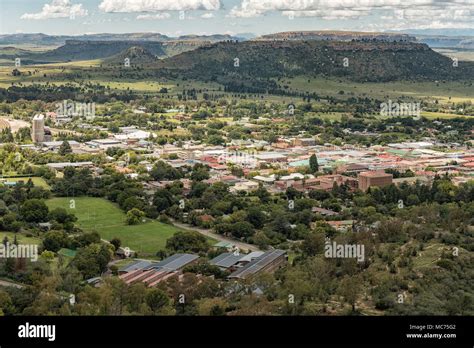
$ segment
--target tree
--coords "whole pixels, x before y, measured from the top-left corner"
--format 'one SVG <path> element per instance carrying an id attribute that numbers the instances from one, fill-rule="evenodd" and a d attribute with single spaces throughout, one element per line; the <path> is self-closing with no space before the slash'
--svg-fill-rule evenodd
<path id="1" fill-rule="evenodd" d="M 192 252 L 196 253 L 203 252 L 207 252 L 209 248 L 205 237 L 198 233 L 189 231 L 184 231 L 182 232 L 178 232 L 168 239 L 166 243 L 166 248 L 172 251 L 177 252 Z"/>
<path id="2" fill-rule="evenodd" d="M 59 148 L 58 153 L 63 156 L 67 154 L 72 153 L 72 149 L 68 141 L 63 141 Z"/>
<path id="3" fill-rule="evenodd" d="M 91 244 L 83 248 L 80 248 L 73 260 L 71 261 L 70 265 L 77 268 L 77 269 L 82 275 L 84 279 L 86 279 L 100 275 L 103 272 L 107 269 L 107 265 L 110 261 L 112 257 L 112 252 L 107 245 L 98 243 L 96 244 Z"/>
<path id="4" fill-rule="evenodd" d="M 307 235 L 303 241 L 301 245 L 301 250 L 302 248 L 303 253 L 309 256 L 314 256 L 319 253 L 323 252 L 324 242 L 325 242 L 323 233 L 318 233 L 312 232 Z"/>
<path id="5" fill-rule="evenodd" d="M 315 154 L 314 154 L 310 156 L 309 163 L 310 169 L 312 173 L 314 173 L 318 172 L 319 168 L 319 166 L 317 158 Z"/>
<path id="6" fill-rule="evenodd" d="M 24 202 L 20 209 L 20 214 L 25 221 L 37 223 L 47 221 L 49 210 L 44 201 L 37 199 L 31 199 Z"/>
<path id="7" fill-rule="evenodd" d="M 140 223 L 145 215 L 146 214 L 142 211 L 136 208 L 132 208 L 134 209 L 129 210 L 126 215 L 126 223 L 129 225 L 136 225 Z"/>
<path id="8" fill-rule="evenodd" d="M 121 245 L 121 240 L 118 238 L 112 238 L 114 239 L 110 240 L 110 242 L 114 247 L 116 252 L 120 247 Z"/>
<path id="9" fill-rule="evenodd" d="M 44 249 L 49 251 L 56 252 L 62 248 L 67 247 L 69 243 L 69 239 L 65 233 L 60 231 L 50 231 L 45 234 L 45 235 L 43 239 L 43 247 Z"/>
<path id="10" fill-rule="evenodd" d="M 203 166 L 196 168 L 198 166 L 196 165 L 191 174 L 191 180 L 196 181 L 201 181 L 209 179 L 209 172 L 207 168 Z"/>
<path id="11" fill-rule="evenodd" d="M 170 301 L 166 293 L 159 289 L 153 288 L 153 289 L 149 290 L 147 294 L 146 295 L 146 302 L 147 304 L 153 312 L 153 313 L 158 314 L 160 310 L 161 309 L 169 304 Z"/>
<path id="12" fill-rule="evenodd" d="M 254 233 L 254 229 L 252 224 L 246 221 L 240 221 L 233 224 L 232 223 L 231 231 L 232 235 L 237 238 L 247 238 L 253 235 Z"/>
<path id="13" fill-rule="evenodd" d="M 355 305 L 361 289 L 361 280 L 357 277 L 352 277 L 346 276 L 341 282 L 338 290 L 339 294 L 343 297 L 347 303 L 351 305 L 353 313 L 356 310 Z"/>
<path id="14" fill-rule="evenodd" d="M 164 180 L 174 180 L 179 179 L 182 177 L 181 172 L 174 168 L 168 164 L 162 161 L 158 161 L 152 169 L 150 173 L 150 174 L 154 179 L 159 181 Z"/>
<path id="15" fill-rule="evenodd" d="M 262 203 L 268 203 L 270 200 L 271 196 L 269 192 L 260 184 L 258 189 L 255 191 L 255 195 L 259 198 Z"/>
<path id="16" fill-rule="evenodd" d="M 74 222 L 78 220 L 74 214 L 69 214 L 66 209 L 59 207 L 54 209 L 49 213 L 49 220 L 54 220 L 62 224 L 70 222 Z"/>
<path id="17" fill-rule="evenodd" d="M 258 229 L 262 228 L 265 222 L 265 215 L 262 211 L 262 210 L 256 207 L 250 207 L 247 212 L 247 221 L 251 223 L 254 227 Z"/>

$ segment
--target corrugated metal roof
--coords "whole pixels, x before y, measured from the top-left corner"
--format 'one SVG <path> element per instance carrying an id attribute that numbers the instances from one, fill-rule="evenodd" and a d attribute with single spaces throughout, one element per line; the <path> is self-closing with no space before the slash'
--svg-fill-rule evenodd
<path id="1" fill-rule="evenodd" d="M 137 261 L 133 263 L 123 267 L 118 271 L 123 272 L 130 272 L 135 270 L 142 269 L 150 267 L 153 263 L 149 261 L 145 261 L 143 260 L 141 261 Z"/>
<path id="2" fill-rule="evenodd" d="M 193 261 L 199 258 L 199 256 L 190 254 L 175 254 L 155 264 L 151 267 L 149 268 L 162 269 L 170 271 L 175 271 L 182 268 Z"/>
<path id="3" fill-rule="evenodd" d="M 274 250 L 266 252 L 260 257 L 252 261 L 243 267 L 237 270 L 230 275 L 229 278 L 245 278 L 256 273 L 262 269 L 281 256 L 286 254 L 286 251 L 282 250 Z"/>
<path id="4" fill-rule="evenodd" d="M 257 258 L 261 257 L 264 253 L 263 251 L 255 251 L 246 255 L 242 255 L 244 256 L 238 261 L 241 262 L 249 262 Z"/>
<path id="5" fill-rule="evenodd" d="M 216 257 L 210 261 L 210 264 L 225 268 L 228 268 L 232 266 L 240 261 L 242 257 L 242 254 L 236 255 L 233 253 L 223 253 Z"/>

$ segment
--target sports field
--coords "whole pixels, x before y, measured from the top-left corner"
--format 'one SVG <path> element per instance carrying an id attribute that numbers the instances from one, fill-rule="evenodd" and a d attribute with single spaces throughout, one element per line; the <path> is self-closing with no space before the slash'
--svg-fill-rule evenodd
<path id="1" fill-rule="evenodd" d="M 80 197 L 74 198 L 55 198 L 47 200 L 47 204 L 50 209 L 61 207 L 75 214 L 78 218 L 77 225 L 85 231 L 97 231 L 103 239 L 108 240 L 115 238 L 119 238 L 122 242 L 122 246 L 127 247 L 139 253 L 140 257 L 147 255 L 150 256 L 155 255 L 157 251 L 164 249 L 167 239 L 180 230 L 173 226 L 165 224 L 152 220 L 148 220 L 143 224 L 130 226 L 125 223 L 125 213 L 116 205 L 102 198 Z"/>

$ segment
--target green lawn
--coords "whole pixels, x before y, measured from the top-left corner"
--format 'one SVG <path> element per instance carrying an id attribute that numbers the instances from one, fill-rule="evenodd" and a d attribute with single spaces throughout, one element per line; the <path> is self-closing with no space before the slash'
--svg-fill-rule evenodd
<path id="1" fill-rule="evenodd" d="M 36 186 L 41 187 L 45 189 L 50 189 L 49 185 L 46 182 L 43 178 L 39 177 L 31 177 L 33 184 Z M 30 178 L 30 177 L 16 177 L 14 178 L 6 178 L 3 180 L 10 182 L 17 182 L 22 181 L 26 184 Z"/>
<path id="2" fill-rule="evenodd" d="M 22 233 L 16 233 L 18 243 L 21 244 L 34 244 L 38 245 L 41 244 L 41 239 L 36 237 L 27 237 Z M 14 239 L 15 233 L 11 232 L 1 232 L 0 230 L 0 241 L 3 241 L 4 237 L 7 236 L 10 243 L 13 243 Z"/>
<path id="3" fill-rule="evenodd" d="M 465 82 L 457 82 L 459 81 L 437 83 L 433 82 L 424 82 L 396 81 L 384 83 L 359 83 L 342 79 L 317 77 L 298 76 L 298 77 L 285 79 L 279 82 L 280 85 L 288 85 L 289 88 L 300 92 L 304 91 L 315 92 L 324 96 L 334 96 L 338 98 L 361 97 L 367 97 L 378 98 L 382 100 L 393 99 L 404 97 L 411 98 L 415 100 L 425 99 L 432 100 L 437 99 L 441 103 L 469 101 L 473 102 L 472 86 Z M 344 91 L 344 94 L 339 94 L 340 91 Z"/>
<path id="4" fill-rule="evenodd" d="M 46 202 L 50 209 L 61 207 L 75 214 L 78 218 L 77 225 L 85 231 L 97 231 L 103 239 L 110 240 L 116 237 L 122 241 L 122 246 L 127 247 L 138 252 L 140 257 L 147 255 L 153 255 L 159 250 L 164 249 L 167 239 L 180 230 L 176 227 L 158 222 L 153 220 L 149 220 L 139 225 L 130 226 L 125 224 L 125 214 L 114 204 L 104 199 L 99 198 L 81 197 L 75 197 L 75 209 L 71 207 L 71 198 L 55 198 L 51 199 Z"/>

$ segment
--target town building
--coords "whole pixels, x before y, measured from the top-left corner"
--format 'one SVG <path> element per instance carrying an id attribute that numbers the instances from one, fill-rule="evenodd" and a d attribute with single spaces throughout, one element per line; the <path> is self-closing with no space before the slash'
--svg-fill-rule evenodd
<path id="1" fill-rule="evenodd" d="M 382 187 L 387 186 L 392 184 L 393 180 L 393 175 L 380 171 L 370 171 L 366 172 L 362 172 L 358 175 L 359 189 L 365 192 L 371 187 Z"/>
<path id="2" fill-rule="evenodd" d="M 33 117 L 32 126 L 32 139 L 34 143 L 41 143 L 45 141 L 45 120 L 44 115 L 40 114 L 38 114 Z"/>

